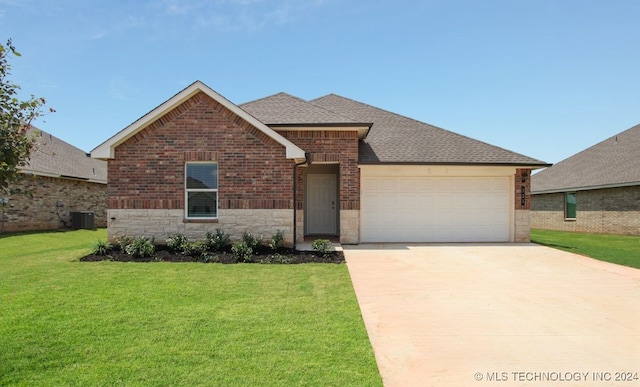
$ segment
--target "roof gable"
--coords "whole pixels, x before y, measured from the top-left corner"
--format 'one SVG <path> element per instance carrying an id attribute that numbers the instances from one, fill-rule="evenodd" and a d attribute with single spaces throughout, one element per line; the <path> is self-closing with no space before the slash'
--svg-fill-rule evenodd
<path id="1" fill-rule="evenodd" d="M 75 147 L 44 131 L 33 128 L 29 132 L 36 134 L 36 141 L 27 164 L 19 169 L 24 173 L 45 176 L 78 179 L 102 183 L 107 183 L 107 167 L 106 162 L 90 158 L 85 151 Z"/>
<path id="2" fill-rule="evenodd" d="M 467 165 L 481 164 L 486 165 L 506 165 L 536 167 L 548 166 L 544 162 L 431 125 L 394 113 L 333 94 L 309 101 L 313 104 L 336 113 L 350 117 L 355 120 L 374 123 L 360 147 L 359 162 L 363 164 L 395 163 L 404 164 L 434 164 Z"/>
<path id="3" fill-rule="evenodd" d="M 301 160 L 305 159 L 305 154 L 303 150 L 270 128 L 250 114 L 241 108 L 220 95 L 200 81 L 196 81 L 130 125 L 125 128 L 97 147 L 90 153 L 93 158 L 106 159 L 113 158 L 115 148 L 136 134 L 161 117 L 198 93 L 202 92 L 219 103 L 232 112 L 258 129 L 277 142 L 285 147 L 286 151 L 286 157 L 290 159 Z"/>
<path id="4" fill-rule="evenodd" d="M 590 147 L 532 176 L 532 192 L 538 193 L 588 189 L 640 184 L 640 125 L 637 125 Z"/>

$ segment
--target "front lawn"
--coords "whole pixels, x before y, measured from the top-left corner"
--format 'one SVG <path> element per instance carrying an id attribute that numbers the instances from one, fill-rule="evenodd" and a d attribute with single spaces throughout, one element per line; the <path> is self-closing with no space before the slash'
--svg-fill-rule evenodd
<path id="1" fill-rule="evenodd" d="M 591 257 L 600 260 L 636 268 L 640 268 L 640 236 L 634 236 L 582 233 L 532 229 L 531 232 L 531 241 L 540 244 L 579 254 Z"/>
<path id="2" fill-rule="evenodd" d="M 105 230 L 50 232 L 0 236 L 0 385 L 261 385 L 324 385 L 381 386 L 381 381 L 346 266 L 332 264 L 271 265 L 241 264 L 79 262 L 95 241 L 106 238 Z"/>

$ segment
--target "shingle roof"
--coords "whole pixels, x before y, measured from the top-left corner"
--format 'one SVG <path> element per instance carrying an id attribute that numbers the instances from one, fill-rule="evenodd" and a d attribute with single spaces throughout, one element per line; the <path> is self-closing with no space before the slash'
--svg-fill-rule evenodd
<path id="1" fill-rule="evenodd" d="M 614 186 L 619 185 L 631 185 L 640 184 L 640 125 L 637 125 L 578 153 L 532 176 L 532 192 L 536 193 L 565 191 Z"/>
<path id="2" fill-rule="evenodd" d="M 378 108 L 334 94 L 326 96 L 310 101 L 312 104 L 362 122 L 373 122 L 373 125 L 360 147 L 359 163 L 364 164 L 389 163 L 422 164 L 454 164 L 467 165 L 474 164 L 536 166 L 548 166 L 545 162 L 498 147 L 440 128 Z"/>
<path id="3" fill-rule="evenodd" d="M 262 122 L 268 125 L 297 124 L 354 124 L 359 122 L 356 120 L 325 109 L 319 106 L 310 103 L 304 100 L 285 93 L 279 93 L 274 95 L 239 105 L 244 110 L 258 119 Z"/>
<path id="4" fill-rule="evenodd" d="M 69 144 L 46 132 L 39 130 L 33 150 L 28 164 L 20 169 L 26 173 L 58 177 L 73 178 L 103 183 L 107 183 L 107 163 L 101 160 L 93 159 L 83 151 Z"/>

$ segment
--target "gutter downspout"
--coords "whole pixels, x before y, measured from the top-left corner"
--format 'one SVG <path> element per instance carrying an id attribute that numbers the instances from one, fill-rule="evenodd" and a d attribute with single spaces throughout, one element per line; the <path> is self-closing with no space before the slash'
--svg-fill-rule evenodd
<path id="1" fill-rule="evenodd" d="M 294 205 L 293 212 L 293 248 L 296 248 L 297 224 L 297 171 L 298 167 L 306 164 L 310 164 L 310 153 L 305 152 L 305 158 L 302 162 L 294 164 L 293 169 L 293 207 Z"/>

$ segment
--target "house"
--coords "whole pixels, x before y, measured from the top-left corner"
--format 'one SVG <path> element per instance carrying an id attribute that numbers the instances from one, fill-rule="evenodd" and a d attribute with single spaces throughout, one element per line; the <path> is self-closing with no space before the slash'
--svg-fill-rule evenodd
<path id="1" fill-rule="evenodd" d="M 93 227 L 106 227 L 107 169 L 106 162 L 92 158 L 85 152 L 43 131 L 32 128 L 29 133 L 36 136 L 36 141 L 27 165 L 20 168 L 21 179 L 10 187 L 14 193 L 6 197 L 0 198 L 0 231 L 44 230 L 49 229 L 67 228 L 72 226 L 72 212 L 93 212 Z"/>
<path id="2" fill-rule="evenodd" d="M 308 101 L 283 93 L 239 105 L 232 103 L 198 80 L 94 149 L 91 157 L 108 160 L 109 193 L 108 198 L 109 238 L 122 234 L 154 236 L 158 241 L 178 232 L 199 239 L 207 232 L 219 228 L 237 238 L 245 231 L 269 237 L 279 230 L 283 230 L 287 244 L 318 236 L 337 236 L 341 243 L 381 242 L 517 242 L 529 240 L 529 174 L 532 169 L 544 167 L 546 163 L 359 102 L 332 94 Z"/>
<path id="3" fill-rule="evenodd" d="M 640 235 L 640 125 L 637 125 L 576 154 L 532 176 L 532 204 L 531 219 L 532 227 L 542 229 L 599 233 Z"/>

